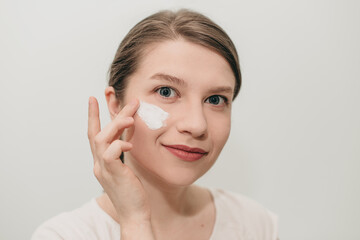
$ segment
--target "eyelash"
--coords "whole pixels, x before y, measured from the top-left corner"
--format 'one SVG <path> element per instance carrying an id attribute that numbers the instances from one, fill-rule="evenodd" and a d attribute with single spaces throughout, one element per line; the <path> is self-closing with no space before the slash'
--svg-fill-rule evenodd
<path id="1" fill-rule="evenodd" d="M 169 99 L 173 97 L 165 97 L 160 94 L 160 90 L 165 89 L 163 88 L 167 88 L 174 92 L 178 97 L 180 95 L 176 90 L 171 87 L 167 86 L 163 86 L 156 88 L 155 91 L 156 92 L 163 98 L 165 99 Z M 207 103 L 210 98 L 210 97 L 214 97 L 215 96 L 219 97 L 224 101 L 225 105 L 228 105 L 228 98 L 224 96 L 220 95 L 213 95 L 209 97 L 206 100 Z M 218 106 L 220 105 L 218 104 L 216 105 L 214 104 L 211 105 Z"/>
<path id="2" fill-rule="evenodd" d="M 219 97 L 223 100 L 225 105 L 228 105 L 228 99 L 226 97 L 219 95 L 213 95 L 211 96 L 206 99 L 206 102 L 209 102 L 207 101 L 211 98 L 210 97 L 215 97 L 213 96 Z M 222 104 L 213 104 L 214 106 L 218 106 Z"/>
<path id="3" fill-rule="evenodd" d="M 174 92 L 178 97 L 179 95 L 179 93 L 171 87 L 165 86 L 161 86 L 163 87 L 156 88 L 155 91 L 156 92 L 163 98 L 172 98 L 170 97 L 165 97 L 160 94 L 160 90 L 167 88 Z"/>

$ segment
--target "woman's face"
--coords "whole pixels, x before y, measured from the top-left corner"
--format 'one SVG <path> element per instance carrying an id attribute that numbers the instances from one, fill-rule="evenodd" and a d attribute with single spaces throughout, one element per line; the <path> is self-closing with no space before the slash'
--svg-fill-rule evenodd
<path id="1" fill-rule="evenodd" d="M 161 42 L 148 47 L 136 72 L 130 77 L 124 98 L 125 104 L 134 98 L 158 106 L 169 114 L 164 127 L 156 130 L 151 130 L 136 113 L 134 126 L 125 132 L 125 139 L 133 144 L 133 149 L 125 154 L 125 162 L 133 168 L 138 174 L 170 184 L 180 186 L 190 185 L 210 169 L 216 160 L 229 136 L 231 121 L 231 106 L 235 82 L 235 78 L 227 61 L 220 55 L 202 46 L 183 40 Z M 191 153 L 178 149 L 187 147 L 202 149 L 190 151 L 202 153 Z"/>

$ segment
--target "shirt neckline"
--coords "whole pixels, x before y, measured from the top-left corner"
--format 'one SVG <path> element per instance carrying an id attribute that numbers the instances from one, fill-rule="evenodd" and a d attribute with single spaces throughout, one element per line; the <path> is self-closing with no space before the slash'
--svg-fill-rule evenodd
<path id="1" fill-rule="evenodd" d="M 215 188 L 210 187 L 206 188 L 208 189 L 212 197 L 214 203 L 215 211 L 215 219 L 214 226 L 212 230 L 212 232 L 210 236 L 209 240 L 213 240 L 214 236 L 217 231 L 220 219 L 220 213 L 219 209 L 218 198 L 217 193 Z"/>

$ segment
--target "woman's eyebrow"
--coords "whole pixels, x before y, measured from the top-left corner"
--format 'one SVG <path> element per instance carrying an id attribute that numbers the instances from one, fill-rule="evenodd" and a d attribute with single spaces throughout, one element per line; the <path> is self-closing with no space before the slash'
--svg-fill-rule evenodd
<path id="1" fill-rule="evenodd" d="M 216 87 L 209 90 L 210 93 L 227 93 L 232 94 L 234 91 L 232 87 L 224 86 L 219 86 L 221 87 Z"/>
<path id="2" fill-rule="evenodd" d="M 177 85 L 184 86 L 188 85 L 187 84 L 184 80 L 174 76 L 168 74 L 162 73 L 158 73 L 154 74 L 151 78 L 152 79 L 156 79 L 163 80 L 173 83 Z"/>
<path id="3" fill-rule="evenodd" d="M 168 74 L 162 73 L 156 73 L 150 78 L 153 79 L 163 80 L 182 86 L 187 86 L 187 84 L 184 80 L 174 76 Z M 229 86 L 218 86 L 220 87 L 215 87 L 210 89 L 209 92 L 212 93 L 226 93 L 233 94 L 233 88 Z"/>

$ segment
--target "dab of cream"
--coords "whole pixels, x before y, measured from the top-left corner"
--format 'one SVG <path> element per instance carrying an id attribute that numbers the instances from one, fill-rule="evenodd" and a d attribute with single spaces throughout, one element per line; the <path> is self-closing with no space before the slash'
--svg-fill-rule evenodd
<path id="1" fill-rule="evenodd" d="M 155 130 L 165 126 L 165 125 L 164 121 L 168 118 L 169 114 L 159 107 L 155 105 L 140 101 L 140 105 L 137 111 L 137 113 L 140 117 L 150 129 Z"/>

